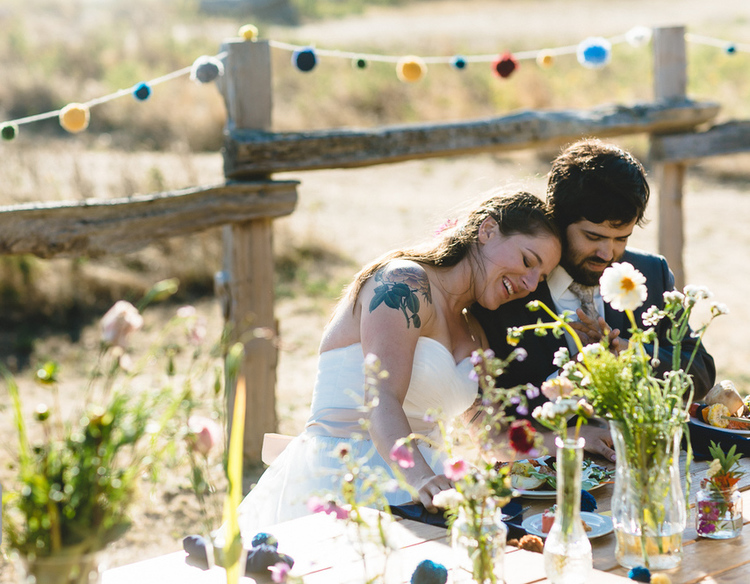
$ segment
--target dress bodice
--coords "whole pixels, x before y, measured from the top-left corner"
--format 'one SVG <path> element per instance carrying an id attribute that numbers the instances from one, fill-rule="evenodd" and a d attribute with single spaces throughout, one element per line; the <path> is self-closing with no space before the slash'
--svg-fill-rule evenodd
<path id="1" fill-rule="evenodd" d="M 403 408 L 413 432 L 431 434 L 436 426 L 435 420 L 425 421 L 425 413 L 431 413 L 444 420 L 450 420 L 470 408 L 477 395 L 477 383 L 468 377 L 473 367 L 468 357 L 457 364 L 451 352 L 439 342 L 429 337 L 419 337 L 416 347 L 410 383 L 403 404 Z M 362 433 L 359 422 L 364 402 L 364 357 L 361 344 L 357 343 L 348 346 L 327 351 L 320 355 L 318 373 L 313 394 L 311 412 L 306 428 L 311 433 L 345 438 L 354 433 Z"/>

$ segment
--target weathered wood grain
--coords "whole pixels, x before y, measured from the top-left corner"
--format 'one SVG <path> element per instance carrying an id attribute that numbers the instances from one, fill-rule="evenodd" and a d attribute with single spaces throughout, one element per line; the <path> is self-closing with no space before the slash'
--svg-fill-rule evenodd
<path id="1" fill-rule="evenodd" d="M 743 120 L 718 124 L 706 130 L 707 131 L 654 136 L 651 141 L 651 160 L 665 162 L 692 162 L 705 157 L 733 154 L 750 151 L 750 121 Z"/>
<path id="2" fill-rule="evenodd" d="M 41 258 L 86 256 L 90 257 L 133 252 L 161 239 L 189 235 L 214 227 L 265 217 L 276 217 L 292 214 L 297 202 L 296 181 L 267 181 L 263 182 L 234 182 L 149 195 L 141 195 L 125 198 L 71 202 L 39 203 L 0 207 L 0 254 L 32 254 Z"/>
<path id="3" fill-rule="evenodd" d="M 276 133 L 258 130 L 232 129 L 227 135 L 224 154 L 225 175 L 231 178 L 250 177 L 265 173 L 330 168 L 358 167 L 424 158 L 460 155 L 486 151 L 507 151 L 561 144 L 585 136 L 607 137 L 641 133 L 673 133 L 688 130 L 715 118 L 719 110 L 718 104 L 685 100 L 666 100 L 630 106 L 612 105 L 589 110 L 539 111 L 524 111 L 503 117 L 450 123 L 391 126 L 360 130 L 340 129 L 308 132 Z"/>

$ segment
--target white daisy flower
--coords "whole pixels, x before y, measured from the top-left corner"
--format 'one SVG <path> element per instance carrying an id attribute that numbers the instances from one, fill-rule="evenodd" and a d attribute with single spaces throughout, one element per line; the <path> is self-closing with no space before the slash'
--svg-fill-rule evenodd
<path id="1" fill-rule="evenodd" d="M 616 310 L 623 312 L 627 310 L 634 310 L 643 304 L 647 296 L 646 280 L 642 273 L 628 263 L 615 263 L 605 270 L 600 280 L 600 286 L 603 299 L 607 302 Z"/>

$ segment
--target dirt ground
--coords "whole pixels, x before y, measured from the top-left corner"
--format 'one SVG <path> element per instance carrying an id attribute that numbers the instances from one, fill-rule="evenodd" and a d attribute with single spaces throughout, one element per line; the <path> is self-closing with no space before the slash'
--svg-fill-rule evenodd
<path id="1" fill-rule="evenodd" d="M 495 188 L 527 190 L 542 195 L 549 157 L 526 152 L 502 157 L 489 155 L 404 163 L 364 169 L 319 171 L 279 177 L 301 179 L 298 208 L 292 216 L 277 221 L 277 238 L 301 233 L 328 241 L 360 264 L 391 248 L 424 240 L 458 209 Z M 731 314 L 716 321 L 706 336 L 706 344 L 718 363 L 719 379 L 732 379 L 743 392 L 750 390 L 750 358 L 739 333 L 750 324 L 750 309 L 745 300 L 748 284 L 747 259 L 750 255 L 750 232 L 745 225 L 750 213 L 750 181 L 746 178 L 716 178 L 748 167 L 750 156 L 736 156 L 700 164 L 690 169 L 685 186 L 685 266 L 688 283 L 707 285 L 715 294 L 715 299 L 728 305 Z M 555 38 L 559 30 L 568 42 L 574 22 L 580 32 L 580 14 L 594 14 L 597 26 L 587 20 L 587 26 L 604 35 L 623 31 L 638 24 L 651 25 L 674 22 L 719 28 L 723 18 L 750 21 L 750 5 L 743 0 L 710 4 L 689 0 L 679 2 L 681 13 L 674 15 L 675 1 L 634 1 L 603 4 L 582 0 L 574 3 L 551 2 L 495 2 L 435 3 L 435 10 L 419 2 L 408 9 L 420 18 L 406 18 L 416 34 L 432 34 L 440 22 L 454 34 L 496 35 L 490 22 L 503 18 L 502 34 L 528 26 L 546 27 L 548 38 Z M 276 309 L 282 332 L 277 394 L 281 433 L 297 434 L 304 425 L 313 382 L 318 341 L 332 303 L 301 297 L 279 301 Z M 187 487 L 185 476 L 170 476 L 153 494 L 146 493 L 134 511 L 134 528 L 112 547 L 111 565 L 121 565 L 180 549 L 182 536 L 196 532 L 197 506 Z M 324 46 L 326 39 L 336 38 L 340 49 L 346 46 L 347 35 L 386 35 L 403 29 L 403 16 L 381 9 L 369 14 L 370 22 L 363 17 L 304 27 L 301 31 Z M 649 250 L 657 250 L 657 206 L 659 193 L 652 176 L 653 198 L 648 215 L 651 223 L 634 233 L 630 244 Z M 221 316 L 215 301 L 204 301 L 196 308 L 210 320 L 213 332 L 221 328 Z M 9 411 L 0 411 L 0 441 L 4 446 L 11 443 Z M 13 582 L 13 569 L 0 564 L 0 583 Z M 614 140 L 614 142 L 646 152 L 645 142 Z M 6 452 L 0 449 L 0 479 L 7 478 Z M 560 11 L 560 18 L 548 18 L 564 3 L 570 10 Z M 60 342 L 59 351 L 74 350 Z M 94 329 L 84 332 L 84 338 L 95 334 Z"/>

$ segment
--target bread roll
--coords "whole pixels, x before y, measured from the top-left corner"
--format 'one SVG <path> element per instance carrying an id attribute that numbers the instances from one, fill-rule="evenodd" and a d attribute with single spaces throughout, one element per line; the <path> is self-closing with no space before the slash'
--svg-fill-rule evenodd
<path id="1" fill-rule="evenodd" d="M 719 403 L 725 405 L 729 411 L 729 416 L 734 416 L 743 409 L 744 404 L 742 398 L 739 394 L 732 381 L 728 380 L 723 380 L 715 385 L 707 394 L 704 401 L 708 406 Z"/>

